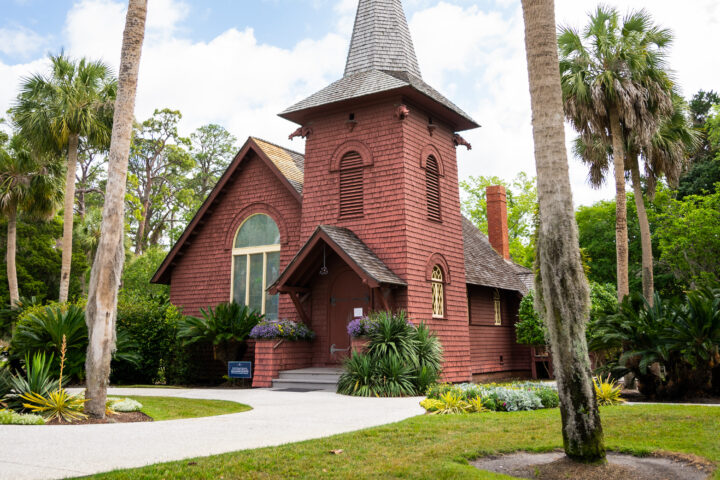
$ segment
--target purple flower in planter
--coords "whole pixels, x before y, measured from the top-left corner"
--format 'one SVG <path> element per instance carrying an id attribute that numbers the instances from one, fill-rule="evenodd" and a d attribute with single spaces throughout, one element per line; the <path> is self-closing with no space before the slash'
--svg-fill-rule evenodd
<path id="1" fill-rule="evenodd" d="M 305 324 L 286 320 L 279 320 L 273 321 L 267 320 L 263 320 L 254 327 L 250 333 L 250 338 L 261 339 L 270 339 L 281 338 L 291 340 L 312 340 L 315 335 Z"/>

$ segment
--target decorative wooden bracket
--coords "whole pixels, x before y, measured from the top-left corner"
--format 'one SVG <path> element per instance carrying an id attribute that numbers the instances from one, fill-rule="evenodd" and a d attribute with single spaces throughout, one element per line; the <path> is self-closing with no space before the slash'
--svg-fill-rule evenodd
<path id="1" fill-rule="evenodd" d="M 307 315 L 304 309 L 300 300 L 297 295 L 298 292 L 292 291 L 288 293 L 296 309 L 302 320 L 306 325 L 310 325 L 310 319 Z"/>
<path id="2" fill-rule="evenodd" d="M 433 136 L 434 131 L 437 129 L 437 126 L 431 123 L 430 122 L 427 126 L 430 136 Z"/>
<path id="3" fill-rule="evenodd" d="M 375 298 L 379 299 L 382 306 L 386 311 L 390 311 L 390 309 L 386 299 L 384 293 L 380 287 L 374 288 L 375 292 Z"/>
<path id="4" fill-rule="evenodd" d="M 357 125 L 359 123 L 355 120 L 347 120 L 345 123 L 346 126 L 349 132 L 352 132 Z"/>
<path id="5" fill-rule="evenodd" d="M 396 108 L 395 113 L 395 117 L 401 121 L 408 117 L 408 116 L 410 112 L 409 108 L 406 105 L 402 104 Z"/>
<path id="6" fill-rule="evenodd" d="M 453 142 L 456 148 L 457 147 L 461 145 L 464 146 L 468 149 L 466 150 L 471 150 L 472 148 L 471 144 L 464 139 L 463 137 L 456 133 L 453 136 Z"/>
<path id="7" fill-rule="evenodd" d="M 313 132 L 313 130 L 311 126 L 301 126 L 288 136 L 289 140 L 291 140 L 296 137 L 306 138 L 310 136 Z"/>

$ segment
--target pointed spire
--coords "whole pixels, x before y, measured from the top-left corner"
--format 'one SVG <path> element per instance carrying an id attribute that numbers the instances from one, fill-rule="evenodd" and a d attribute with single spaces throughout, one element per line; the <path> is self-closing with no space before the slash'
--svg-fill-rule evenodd
<path id="1" fill-rule="evenodd" d="M 402 0 L 359 0 L 353 32 L 344 75 L 346 77 L 357 73 L 373 70 L 405 72 L 421 77 L 420 72 L 407 21 L 402 5 Z"/>

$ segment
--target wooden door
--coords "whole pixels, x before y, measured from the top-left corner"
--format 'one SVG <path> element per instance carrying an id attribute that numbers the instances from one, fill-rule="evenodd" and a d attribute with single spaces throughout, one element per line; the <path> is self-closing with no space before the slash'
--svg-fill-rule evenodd
<path id="1" fill-rule="evenodd" d="M 370 290 L 362 281 L 354 271 L 348 270 L 340 273 L 335 279 L 330 290 L 329 329 L 328 363 L 339 364 L 349 354 L 350 338 L 347 332 L 347 325 L 354 317 L 354 309 L 361 309 L 364 316 L 369 312 L 370 300 Z"/>

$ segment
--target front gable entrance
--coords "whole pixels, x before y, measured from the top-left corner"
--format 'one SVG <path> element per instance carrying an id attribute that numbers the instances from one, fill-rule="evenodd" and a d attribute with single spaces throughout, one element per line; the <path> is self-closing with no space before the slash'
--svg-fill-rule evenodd
<path id="1" fill-rule="evenodd" d="M 330 291 L 328 315 L 328 335 L 330 346 L 328 353 L 328 363 L 340 363 L 350 353 L 350 337 L 347 331 L 348 323 L 358 316 L 368 315 L 370 308 L 371 292 L 367 285 L 363 283 L 361 278 L 349 267 L 340 271 L 334 278 Z"/>

